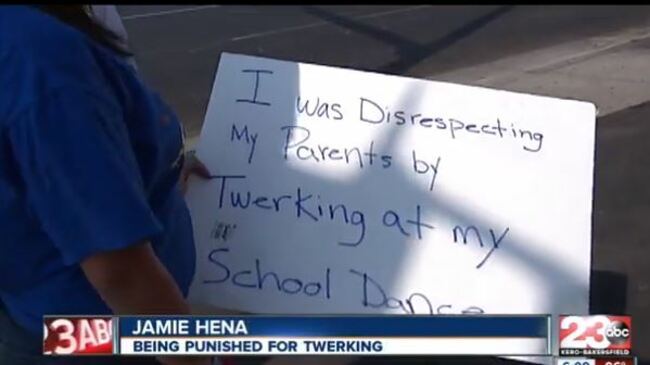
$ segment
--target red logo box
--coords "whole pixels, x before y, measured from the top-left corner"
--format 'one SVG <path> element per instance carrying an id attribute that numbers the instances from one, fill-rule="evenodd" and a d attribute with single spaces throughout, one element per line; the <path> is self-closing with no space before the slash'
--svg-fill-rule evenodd
<path id="1" fill-rule="evenodd" d="M 601 358 L 599 359 L 595 359 L 595 365 L 635 365 L 636 363 L 635 359 L 633 358 Z"/>
<path id="2" fill-rule="evenodd" d="M 591 356 L 611 355 L 622 356 L 631 354 L 632 332 L 632 324 L 631 317 L 624 316 L 594 315 L 592 316 L 560 316 L 559 322 L 560 334 L 560 355 Z"/>
<path id="3" fill-rule="evenodd" d="M 44 317 L 44 324 L 43 355 L 109 355 L 113 354 L 113 318 L 106 316 L 93 316 L 91 317 Z"/>

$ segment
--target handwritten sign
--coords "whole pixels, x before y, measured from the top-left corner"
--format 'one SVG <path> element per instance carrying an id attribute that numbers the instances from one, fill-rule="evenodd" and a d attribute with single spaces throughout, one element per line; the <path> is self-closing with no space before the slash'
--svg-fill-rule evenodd
<path id="1" fill-rule="evenodd" d="M 197 271 L 189 299 L 197 303 L 264 313 L 401 313 L 405 314 L 518 313 L 588 313 L 593 162 L 594 158 L 595 112 L 594 104 L 490 89 L 240 55 L 222 54 L 196 154 L 215 175 L 208 181 L 193 180 L 188 196 L 197 244 Z"/>

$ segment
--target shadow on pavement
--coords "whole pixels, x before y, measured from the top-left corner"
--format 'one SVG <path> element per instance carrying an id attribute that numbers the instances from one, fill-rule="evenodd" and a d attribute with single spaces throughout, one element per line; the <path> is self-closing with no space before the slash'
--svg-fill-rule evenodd
<path id="1" fill-rule="evenodd" d="M 303 7 L 306 13 L 313 15 L 331 23 L 371 37 L 394 46 L 400 58 L 378 69 L 378 72 L 408 75 L 409 70 L 433 55 L 447 48 L 478 31 L 485 26 L 513 9 L 512 5 L 499 7 L 467 23 L 441 38 L 432 41 L 426 44 L 420 44 L 398 34 L 332 13 L 320 7 L 308 6 Z"/>

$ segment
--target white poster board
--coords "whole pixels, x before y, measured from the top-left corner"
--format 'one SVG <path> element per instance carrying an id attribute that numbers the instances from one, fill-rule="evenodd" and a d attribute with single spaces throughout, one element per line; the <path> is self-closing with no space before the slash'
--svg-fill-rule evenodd
<path id="1" fill-rule="evenodd" d="M 588 313 L 595 125 L 595 106 L 590 103 L 329 67 L 222 53 L 196 154 L 215 175 L 210 181 L 193 180 L 188 195 L 197 248 L 197 270 L 190 297 L 193 302 L 262 313 L 402 313 L 433 314 Z"/>

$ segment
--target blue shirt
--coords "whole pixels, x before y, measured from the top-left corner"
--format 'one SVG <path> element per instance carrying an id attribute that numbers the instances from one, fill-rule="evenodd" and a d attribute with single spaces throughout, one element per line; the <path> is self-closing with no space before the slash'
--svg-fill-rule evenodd
<path id="1" fill-rule="evenodd" d="M 83 33 L 33 8 L 21 6 L 1 6 L 0 11 L 0 187 L 0 299 L 15 322 L 35 333 L 42 333 L 42 315 L 47 314 L 110 314 L 110 310 L 87 280 L 79 265 L 83 259 L 95 254 L 118 249 L 149 239 L 157 255 L 186 295 L 194 273 L 195 255 L 190 217 L 178 185 L 183 149 L 182 130 L 174 114 L 159 97 L 145 86 L 133 69 L 111 50 L 93 41 Z"/>

